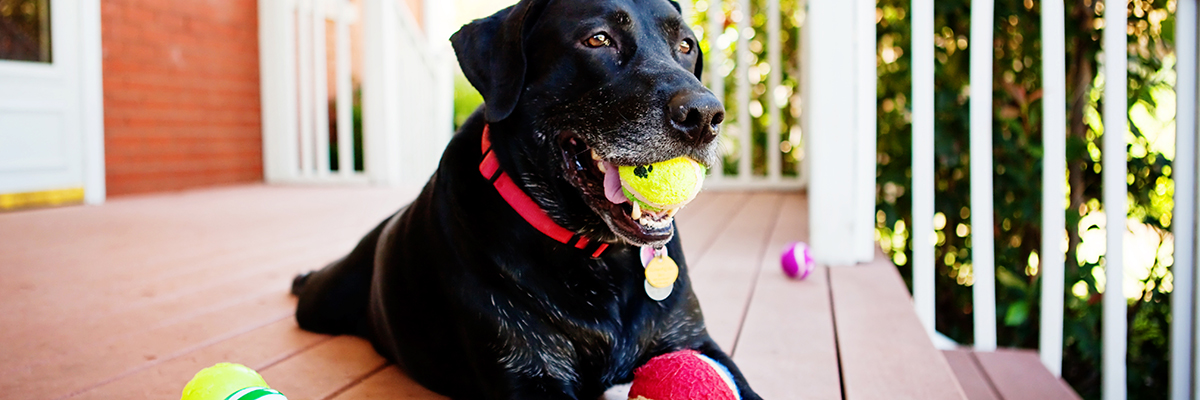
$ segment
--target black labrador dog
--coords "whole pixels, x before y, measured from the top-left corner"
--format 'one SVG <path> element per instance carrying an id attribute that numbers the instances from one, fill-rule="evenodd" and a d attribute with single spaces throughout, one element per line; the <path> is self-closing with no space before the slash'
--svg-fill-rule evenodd
<path id="1" fill-rule="evenodd" d="M 612 385 L 631 381 L 633 370 L 655 356 L 682 349 L 695 349 L 729 367 L 743 399 L 759 399 L 729 357 L 710 339 L 686 272 L 686 263 L 670 213 L 648 213 L 635 220 L 629 203 L 618 204 L 605 193 L 604 180 L 614 165 L 644 165 L 686 155 L 711 166 L 718 156 L 714 139 L 724 115 L 721 103 L 701 83 L 702 55 L 694 35 L 681 18 L 679 5 L 670 0 L 523 0 L 516 5 L 462 27 L 451 39 L 462 69 L 486 100 L 448 144 L 438 168 L 416 200 L 376 227 L 343 259 L 294 280 L 293 291 L 300 298 L 296 316 L 301 327 L 315 332 L 358 335 L 369 339 L 380 354 L 401 366 L 416 382 L 454 399 L 595 399 Z M 644 246 L 664 247 L 681 269 L 669 296 L 660 301 L 650 298 L 640 254 Z M 568 233 L 569 238 L 543 233 L 549 230 Z M 525 196 L 524 206 L 508 198 Z"/>

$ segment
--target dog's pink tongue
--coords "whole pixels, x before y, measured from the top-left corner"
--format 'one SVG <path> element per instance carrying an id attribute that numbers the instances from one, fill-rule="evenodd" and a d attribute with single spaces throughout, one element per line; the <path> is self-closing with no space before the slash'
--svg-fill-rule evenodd
<path id="1" fill-rule="evenodd" d="M 616 166 L 606 161 L 601 161 L 604 165 L 605 169 L 604 186 L 604 192 L 608 200 L 615 204 L 621 204 L 627 202 L 628 200 L 623 192 L 618 170 Z"/>

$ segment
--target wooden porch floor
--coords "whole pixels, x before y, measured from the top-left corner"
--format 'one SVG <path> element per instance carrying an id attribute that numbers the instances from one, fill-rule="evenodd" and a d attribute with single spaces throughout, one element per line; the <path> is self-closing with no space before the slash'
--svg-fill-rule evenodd
<path id="1" fill-rule="evenodd" d="M 365 341 L 351 337 L 333 337 L 300 331 L 292 318 L 295 301 L 287 292 L 293 274 L 319 267 L 347 252 L 366 231 L 417 194 L 409 189 L 248 186 L 117 199 L 103 206 L 48 209 L 0 214 L 0 355 L 0 392 L 5 398 L 173 399 L 196 371 L 221 361 L 238 362 L 259 370 L 270 384 L 292 399 L 438 398 L 386 363 Z M 787 280 L 778 268 L 778 252 L 788 242 L 807 239 L 807 199 L 801 194 L 729 192 L 705 192 L 679 216 L 678 225 L 711 335 L 734 357 L 758 392 L 768 399 L 966 399 L 946 357 L 932 346 L 916 319 L 908 294 L 894 267 L 885 261 L 863 266 L 819 268 L 805 281 Z"/>

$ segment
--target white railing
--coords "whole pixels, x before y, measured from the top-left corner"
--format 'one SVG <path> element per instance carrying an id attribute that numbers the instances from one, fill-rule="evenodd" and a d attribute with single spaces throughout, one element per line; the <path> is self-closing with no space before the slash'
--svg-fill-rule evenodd
<path id="1" fill-rule="evenodd" d="M 993 223 L 992 101 L 993 47 L 993 6 L 993 0 L 973 0 L 972 6 L 971 42 L 978 44 L 970 47 L 970 161 L 971 193 L 972 255 L 975 350 L 988 351 L 996 349 L 995 278 Z M 1045 161 L 1043 187 L 1042 263 L 1043 279 L 1041 333 L 1042 360 L 1054 374 L 1061 374 L 1063 300 L 1063 258 L 1061 246 L 1065 231 L 1064 214 L 1048 211 L 1063 209 L 1065 173 L 1065 54 L 1062 4 L 1043 3 L 1043 81 L 1048 82 L 1044 104 Z M 923 323 L 932 333 L 936 314 L 934 309 L 933 210 L 934 195 L 933 130 L 933 5 L 931 0 L 918 0 L 913 3 L 913 155 L 913 252 L 914 300 Z M 1119 319 L 1105 316 L 1106 323 L 1112 318 L 1124 322 L 1124 297 L 1120 295 L 1121 277 L 1107 281 L 1106 294 L 1116 293 L 1120 301 L 1108 302 L 1121 306 Z M 1105 103 L 1117 105 L 1114 117 L 1124 121 L 1124 92 L 1105 95 L 1123 100 Z M 1123 203 L 1126 190 L 1124 173 L 1120 171 L 1118 185 L 1104 185 L 1119 191 L 1122 202 L 1109 210 L 1117 210 Z M 1107 264 L 1110 271 L 1120 271 L 1120 256 L 1110 251 Z M 1111 248 L 1120 248 L 1124 230 L 1110 229 L 1107 234 L 1119 242 Z M 1119 376 L 1123 386 L 1124 349 L 1120 350 L 1122 370 L 1114 374 L 1106 370 L 1104 377 Z M 1120 221 L 1108 226 L 1124 226 L 1124 211 L 1109 213 Z M 1118 337 L 1106 336 L 1106 343 L 1125 340 L 1123 329 Z M 1124 50 L 1124 30 L 1111 30 L 1119 34 L 1121 54 Z M 1124 172 L 1125 157 L 1105 157 L 1117 161 Z M 1119 168 L 1105 165 L 1106 176 Z M 1113 7 L 1123 18 L 1125 7 Z M 1117 143 L 1105 148 L 1124 148 L 1124 143 Z M 1119 140 L 1124 140 L 1124 135 L 1105 135 Z"/>
<path id="2" fill-rule="evenodd" d="M 1175 212 L 1175 249 L 1173 306 L 1172 399 L 1200 398 L 1200 386 L 1191 385 L 1200 379 L 1195 366 L 1199 338 L 1195 334 L 1195 309 L 1200 298 L 1194 297 L 1196 236 L 1196 112 L 1196 36 L 1196 0 L 1181 0 L 1177 9 L 1178 95 Z M 1040 352 L 1043 363 L 1056 375 L 1061 374 L 1063 338 L 1064 261 L 1063 257 L 1066 150 L 1065 46 L 1063 5 L 1059 2 L 1042 2 L 1043 81 L 1047 83 L 1044 94 L 1044 152 L 1042 249 L 1041 253 L 1042 293 Z M 992 64 L 993 0 L 972 1 L 971 63 L 970 84 L 971 106 L 971 206 L 973 254 L 975 329 L 975 349 L 986 351 L 996 348 L 994 257 L 992 185 Z M 914 0 L 912 5 L 913 141 L 913 271 L 914 301 L 923 324 L 932 334 L 934 325 L 933 188 L 933 67 L 933 0 Z M 1123 241 L 1126 227 L 1127 165 L 1124 152 L 1103 155 L 1103 201 L 1108 221 L 1105 296 L 1103 311 L 1103 395 L 1106 400 L 1126 398 L 1126 304 L 1123 292 Z M 1126 29 L 1105 29 L 1103 41 L 1105 73 L 1104 103 L 1104 149 L 1125 149 L 1127 128 L 1126 87 Z M 1127 7 L 1105 7 L 1106 26 L 1125 27 Z"/>
<path id="3" fill-rule="evenodd" d="M 394 185 L 415 185 L 425 181 L 434 169 L 442 149 L 452 133 L 452 85 L 447 44 L 431 43 L 406 5 L 396 0 L 260 0 L 259 5 L 264 151 L 264 175 L 267 182 L 343 182 Z M 353 117 L 355 81 L 361 83 L 362 131 L 362 152 L 355 152 Z M 334 96 L 329 97 L 328 64 L 331 57 L 327 41 L 329 24 L 333 24 Z M 362 76 L 354 76 L 352 61 L 354 49 L 361 47 Z M 332 162 L 330 119 L 336 121 L 337 166 Z M 351 25 L 362 24 L 362 46 L 352 43 Z M 363 165 L 363 172 L 355 171 L 355 163 Z M 330 100 L 336 107 L 329 111 Z"/>
<path id="4" fill-rule="evenodd" d="M 781 40 L 780 36 L 781 14 L 778 0 L 768 0 L 766 10 L 753 10 L 748 0 L 709 0 L 706 11 L 707 25 L 703 28 L 705 38 L 710 42 L 710 51 L 705 54 L 706 62 L 705 71 L 708 87 L 720 99 L 724 101 L 726 94 L 725 75 L 722 71 L 726 62 L 728 49 L 720 45 L 717 37 L 725 31 L 725 23 L 730 22 L 737 33 L 733 59 L 735 67 L 733 71 L 735 84 L 734 101 L 738 104 L 736 118 L 731 118 L 737 133 L 738 164 L 737 173 L 733 175 L 724 175 L 722 165 L 715 166 L 705 187 L 719 189 L 798 189 L 806 186 L 805 169 L 798 162 L 795 176 L 784 176 L 782 154 L 780 147 L 782 123 L 781 109 L 788 102 L 779 102 L 775 94 L 781 85 L 783 70 Z M 753 58 L 749 43 L 752 30 L 749 19 L 756 12 L 765 13 L 768 18 L 765 43 L 769 71 L 766 75 L 766 91 L 767 105 L 764 110 L 767 116 L 766 145 L 764 150 L 766 171 L 763 175 L 753 174 L 754 156 L 754 133 L 752 119 L 748 106 L 751 102 L 752 88 L 757 82 L 750 82 L 750 70 Z M 730 1 L 735 17 L 730 21 L 726 20 L 725 1 Z"/>

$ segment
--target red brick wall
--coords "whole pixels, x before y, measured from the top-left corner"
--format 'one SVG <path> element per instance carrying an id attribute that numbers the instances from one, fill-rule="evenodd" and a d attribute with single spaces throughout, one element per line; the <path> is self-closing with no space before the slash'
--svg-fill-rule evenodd
<path id="1" fill-rule="evenodd" d="M 106 173 L 108 193 L 114 195 L 173 190 L 262 180 L 262 139 L 261 135 L 256 0 L 105 0 L 101 2 L 102 24 Z"/>

